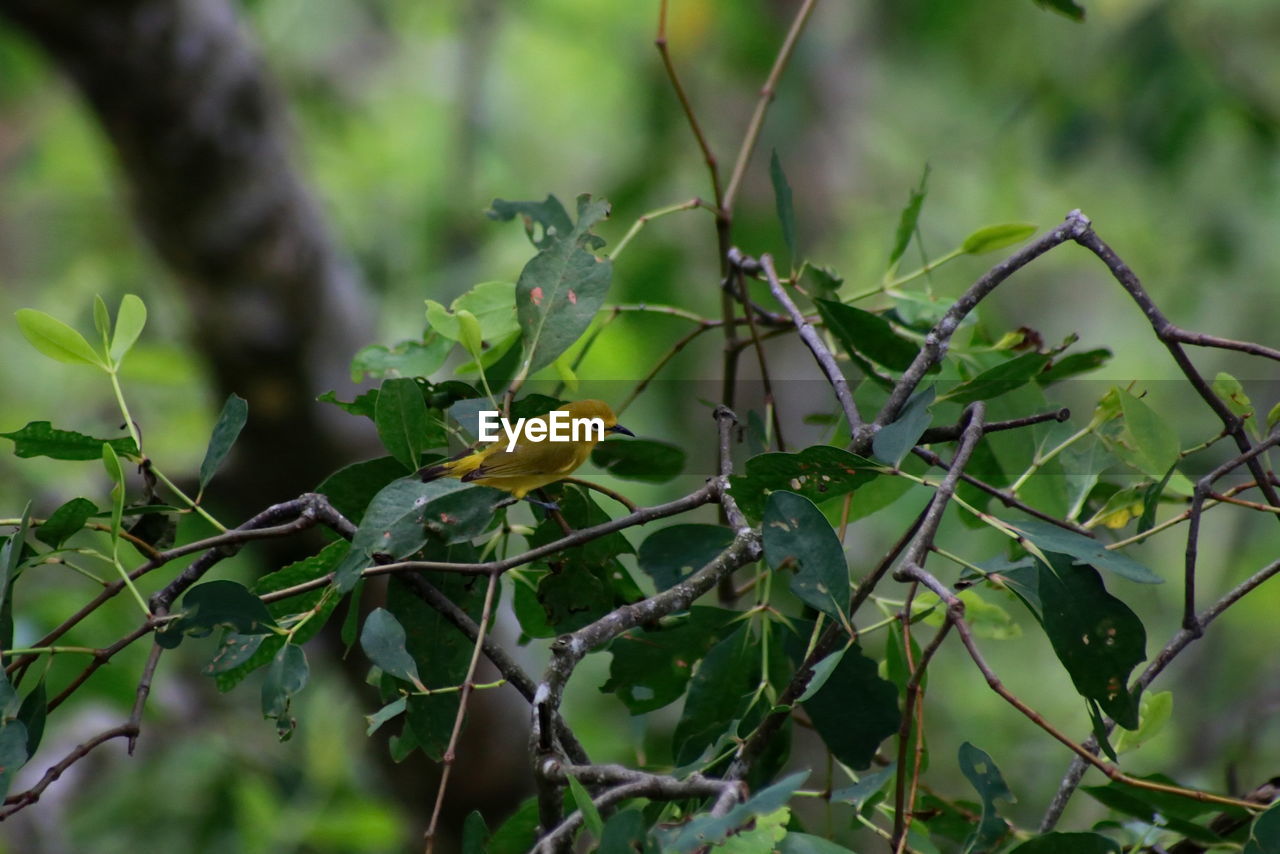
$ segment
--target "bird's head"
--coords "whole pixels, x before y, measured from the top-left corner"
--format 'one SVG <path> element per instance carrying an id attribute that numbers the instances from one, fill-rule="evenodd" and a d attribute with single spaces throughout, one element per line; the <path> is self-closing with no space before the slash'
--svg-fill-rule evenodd
<path id="1" fill-rule="evenodd" d="M 619 433 L 634 437 L 633 432 L 619 424 L 616 416 L 608 404 L 600 400 L 594 399 L 589 399 L 572 402 L 559 408 L 563 411 L 567 411 L 572 419 L 586 418 L 600 418 L 604 424 L 606 433 Z"/>

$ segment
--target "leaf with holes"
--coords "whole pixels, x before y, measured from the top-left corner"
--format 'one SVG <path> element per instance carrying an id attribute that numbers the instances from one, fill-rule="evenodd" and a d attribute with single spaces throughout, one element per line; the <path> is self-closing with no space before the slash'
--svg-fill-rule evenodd
<path id="1" fill-rule="evenodd" d="M 734 538 L 733 531 L 726 527 L 701 524 L 681 524 L 662 529 L 652 534 L 641 544 L 637 556 L 638 568 L 651 578 L 659 591 L 668 589 L 686 578 L 715 558 L 731 544 Z"/>
<path id="2" fill-rule="evenodd" d="M 762 535 L 765 560 L 774 572 L 788 572 L 789 589 L 804 602 L 840 621 L 849 602 L 850 592 L 848 569 L 842 545 L 831 525 L 819 509 L 805 497 L 786 491 L 770 493 L 763 517 Z"/>
<path id="3" fill-rule="evenodd" d="M 294 644 L 286 644 L 275 657 L 266 672 L 261 691 L 261 705 L 264 718 L 276 720 L 277 734 L 281 741 L 287 741 L 296 729 L 297 721 L 289 715 L 292 698 L 304 688 L 309 678 L 309 668 L 303 648 Z"/>
<path id="4" fill-rule="evenodd" d="M 0 433 L 0 438 L 9 438 L 15 443 L 14 454 L 20 458 L 43 456 L 61 460 L 93 460 L 102 458 L 102 446 L 109 443 L 118 455 L 133 458 L 139 457 L 138 448 L 131 437 L 108 439 L 95 438 L 77 432 L 55 429 L 49 421 L 36 421 L 29 423 L 19 430 L 7 433 Z"/>
<path id="5" fill-rule="evenodd" d="M 995 801 L 999 799 L 1011 802 L 1015 800 L 997 767 L 989 755 L 966 741 L 960 747 L 958 757 L 961 772 L 978 792 L 982 803 L 981 819 L 965 843 L 964 853 L 995 851 L 999 841 L 1007 834 L 1009 827 L 996 811 Z"/>
<path id="6" fill-rule="evenodd" d="M 606 693 L 615 693 L 633 715 L 640 714 L 662 708 L 683 696 L 694 667 L 720 638 L 725 628 L 737 614 L 724 609 L 695 606 L 683 617 L 669 619 L 659 626 L 636 629 L 615 639 L 608 648 L 612 655 L 609 678 L 599 690 Z"/>
<path id="7" fill-rule="evenodd" d="M 686 765 L 696 760 L 724 734 L 742 715 L 760 676 L 760 655 L 754 644 L 749 625 L 743 624 L 732 634 L 712 647 L 703 659 L 690 683 L 683 711 L 673 733 L 673 753 L 678 765 Z"/>
<path id="8" fill-rule="evenodd" d="M 814 502 L 823 502 L 842 496 L 874 480 L 884 468 L 882 464 L 828 445 L 815 445 L 796 453 L 765 453 L 747 460 L 745 474 L 730 476 L 730 492 L 744 513 L 753 520 L 762 519 L 767 495 L 772 491 L 785 490 L 802 495 Z"/>
<path id="9" fill-rule="evenodd" d="M 1122 727 L 1132 730 L 1138 726 L 1137 697 L 1129 692 L 1127 682 L 1134 667 L 1145 659 L 1145 628 L 1130 608 L 1107 591 L 1098 572 L 1091 566 L 1074 564 L 1070 556 L 1048 553 L 1049 565 L 1037 560 L 1036 590 L 1041 606 L 1040 620 L 1057 656 L 1066 668 L 1081 696 L 1094 701 Z"/>
<path id="10" fill-rule="evenodd" d="M 603 302 L 611 280 L 612 262 L 593 253 L 604 242 L 589 230 L 609 214 L 609 203 L 583 195 L 578 198 L 578 222 L 569 230 L 557 215 L 555 225 L 547 229 L 542 240 L 535 243 L 541 250 L 523 269 L 517 282 L 516 296 L 517 314 L 524 341 L 524 363 L 521 373 L 527 376 L 549 365 L 576 341 L 591 323 Z M 511 208 L 500 208 L 500 201 L 494 201 L 494 212 L 506 220 L 517 212 Z"/>

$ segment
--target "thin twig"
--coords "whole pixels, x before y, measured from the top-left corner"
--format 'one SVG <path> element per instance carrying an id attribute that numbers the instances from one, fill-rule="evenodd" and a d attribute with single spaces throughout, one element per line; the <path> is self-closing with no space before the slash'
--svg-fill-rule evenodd
<path id="1" fill-rule="evenodd" d="M 766 254 L 761 256 L 759 263 L 765 275 L 774 298 L 785 307 L 802 339 L 827 377 L 843 410 L 852 432 L 857 433 L 862 423 L 847 382 L 834 357 L 818 335 L 808 323 L 796 305 L 787 294 L 779 281 L 771 256 Z"/>
<path id="2" fill-rule="evenodd" d="M 458 708 L 449 741 L 443 756 L 443 768 L 431 817 L 425 836 L 425 854 L 432 854 L 439 821 L 450 775 L 456 760 L 456 748 L 463 724 L 466 718 L 468 702 L 474 688 L 474 679 L 489 624 L 500 573 L 494 572 L 489 575 L 479 627 L 464 680 L 461 685 Z"/>
<path id="3" fill-rule="evenodd" d="M 762 128 L 768 108 L 775 96 L 779 81 L 790 60 L 800 36 L 816 5 L 816 0 L 804 0 L 790 26 L 760 93 L 742 142 L 720 206 L 727 211 L 732 211 L 736 198 Z"/>

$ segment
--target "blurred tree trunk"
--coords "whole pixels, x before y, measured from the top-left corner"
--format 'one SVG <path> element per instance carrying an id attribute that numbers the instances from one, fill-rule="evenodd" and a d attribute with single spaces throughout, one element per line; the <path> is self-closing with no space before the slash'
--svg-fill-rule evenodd
<path id="1" fill-rule="evenodd" d="M 284 106 L 264 71 L 262 61 L 227 0 L 0 0 L 0 13 L 40 44 L 81 90 L 117 154 L 140 228 L 154 249 L 176 274 L 192 310 L 196 343 L 209 362 L 222 395 L 234 391 L 249 399 L 251 417 L 237 448 L 234 476 L 221 479 L 239 494 L 226 498 L 247 512 L 312 488 L 330 469 L 351 456 L 313 397 L 345 374 L 345 363 L 357 347 L 368 342 L 371 328 L 354 268 L 334 243 L 316 203 L 291 164 Z"/>
<path id="2" fill-rule="evenodd" d="M 356 420 L 314 402 L 317 391 L 344 384 L 349 357 L 372 336 L 361 282 L 347 256 L 336 246 L 317 204 L 290 161 L 287 111 L 229 0 L 0 0 L 0 14 L 38 42 L 79 87 L 117 154 L 140 229 L 175 274 L 193 311 L 195 344 L 209 362 L 222 395 L 234 391 L 249 399 L 250 417 L 233 456 L 234 468 L 218 480 L 230 492 L 217 496 L 242 518 L 273 502 L 310 490 L 329 472 L 370 450 L 338 432 Z M 486 754 L 491 772 L 456 784 L 445 831 L 457 831 L 466 812 L 477 807 L 508 809 L 528 785 L 521 746 L 496 757 L 479 748 L 504 742 L 491 734 L 521 730 L 524 711 L 479 697 L 462 753 Z M 425 825 L 437 772 L 420 756 L 397 767 L 390 762 L 385 741 L 393 728 L 387 726 L 369 744 L 393 782 L 387 788 Z M 365 661 L 354 655 L 342 663 L 354 689 L 364 691 Z M 275 564 L 297 555 L 271 554 Z"/>

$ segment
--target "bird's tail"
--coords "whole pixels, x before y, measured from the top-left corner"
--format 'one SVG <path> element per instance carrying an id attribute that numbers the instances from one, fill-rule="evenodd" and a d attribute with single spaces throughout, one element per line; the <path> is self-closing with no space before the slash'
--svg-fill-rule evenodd
<path id="1" fill-rule="evenodd" d="M 452 457 L 429 464 L 418 471 L 417 475 L 423 482 L 427 482 L 444 477 L 461 477 L 477 467 L 479 463 L 478 455 L 473 449 L 466 449 Z"/>

